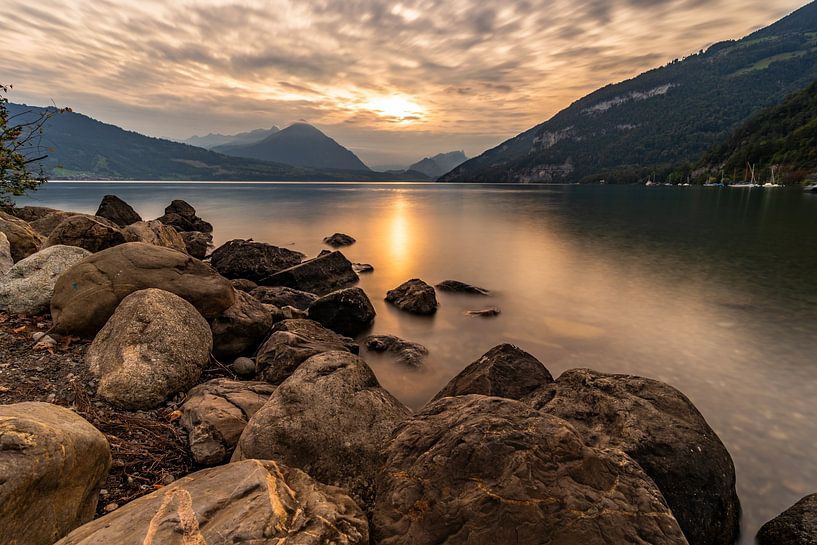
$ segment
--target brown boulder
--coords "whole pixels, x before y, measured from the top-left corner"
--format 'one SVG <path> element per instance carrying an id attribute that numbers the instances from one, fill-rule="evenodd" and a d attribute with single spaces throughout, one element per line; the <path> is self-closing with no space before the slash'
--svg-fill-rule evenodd
<path id="1" fill-rule="evenodd" d="M 299 252 L 256 241 L 235 239 L 228 242 L 218 248 L 211 254 L 210 263 L 219 273 L 228 278 L 243 278 L 257 282 L 277 272 L 299 264 L 305 256 Z"/>
<path id="2" fill-rule="evenodd" d="M 19 261 L 39 251 L 45 242 L 44 238 L 25 221 L 4 212 L 0 211 L 0 232 L 3 232 L 6 236 L 10 245 L 11 253 L 14 262 Z"/>
<path id="3" fill-rule="evenodd" d="M 148 221 L 139 221 L 129 225 L 123 229 L 123 234 L 127 242 L 142 242 L 173 249 L 182 252 L 187 252 L 187 248 L 185 242 L 179 233 L 174 229 L 165 225 L 157 220 L 152 220 Z"/>
<path id="4" fill-rule="evenodd" d="M 270 286 L 283 286 L 320 295 L 326 294 L 336 290 L 348 287 L 358 282 L 359 278 L 354 271 L 351 262 L 341 253 L 337 251 L 323 254 L 316 258 L 304 262 L 300 264 L 276 273 L 259 281 L 259 285 Z"/>
<path id="5" fill-rule="evenodd" d="M 268 336 L 273 325 L 273 317 L 270 311 L 261 303 L 245 292 L 236 291 L 236 303 L 210 322 L 213 335 L 213 353 L 219 359 L 229 361 L 241 355 L 251 355 Z"/>
<path id="6" fill-rule="evenodd" d="M 817 545 L 817 494 L 813 494 L 802 499 L 793 506 L 774 519 L 765 524 L 757 534 L 757 545 Z"/>
<path id="7" fill-rule="evenodd" d="M 259 286 L 250 291 L 251 295 L 263 303 L 274 305 L 280 308 L 289 306 L 301 310 L 307 310 L 312 303 L 318 299 L 318 296 L 312 293 L 281 286 Z"/>
<path id="8" fill-rule="evenodd" d="M 122 244 L 126 242 L 123 232 L 114 224 L 106 219 L 83 215 L 76 215 L 68 218 L 57 225 L 48 236 L 45 246 L 63 245 L 80 247 L 91 252 L 96 252 Z"/>
<path id="9" fill-rule="evenodd" d="M 185 244 L 186 252 L 197 259 L 204 259 L 211 244 L 213 239 L 212 234 L 195 231 L 183 231 L 179 233 Z"/>
<path id="10" fill-rule="evenodd" d="M 392 290 L 388 291 L 385 300 L 399 309 L 413 314 L 424 315 L 430 315 L 436 313 L 438 305 L 434 288 L 423 281 L 419 279 L 411 279 Z"/>
<path id="11" fill-rule="evenodd" d="M 170 226 L 180 232 L 191 231 L 207 233 L 212 233 L 213 229 L 212 225 L 198 217 L 194 208 L 188 203 L 182 200 L 173 200 L 169 206 L 165 208 L 165 214 L 161 217 L 157 219 L 165 224 Z"/>
<path id="12" fill-rule="evenodd" d="M 376 314 L 374 307 L 365 292 L 361 288 L 355 287 L 336 291 L 326 295 L 313 302 L 309 307 L 308 312 L 310 319 L 317 321 L 326 327 L 342 335 L 355 336 L 370 328 Z"/>
<path id="13" fill-rule="evenodd" d="M 121 199 L 114 195 L 105 195 L 102 200 L 95 215 L 101 217 L 108 219 L 120 227 L 124 227 L 142 221 L 141 217 L 131 206 Z"/>

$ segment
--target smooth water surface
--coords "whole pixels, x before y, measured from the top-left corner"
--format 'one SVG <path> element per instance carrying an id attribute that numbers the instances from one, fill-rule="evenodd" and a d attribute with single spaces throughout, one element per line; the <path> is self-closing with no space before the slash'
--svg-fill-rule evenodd
<path id="1" fill-rule="evenodd" d="M 372 332 L 394 334 L 426 345 L 432 352 L 423 370 L 407 369 L 382 356 L 366 355 L 383 385 L 412 408 L 420 407 L 460 370 L 496 344 L 511 341 L 540 358 L 555 376 L 568 368 L 587 367 L 606 372 L 637 374 L 665 381 L 680 389 L 695 403 L 725 443 L 736 464 L 744 513 L 742 543 L 753 543 L 757 528 L 807 493 L 817 492 L 817 250 L 817 196 L 782 190 L 722 190 L 706 188 L 479 186 L 421 184 L 51 183 L 21 203 L 94 213 L 103 194 L 114 193 L 128 201 L 146 218 L 158 217 L 171 198 L 187 199 L 215 228 L 216 245 L 240 237 L 293 247 L 311 256 L 323 249 L 322 238 L 337 231 L 353 235 L 359 242 L 343 252 L 353 261 L 373 264 L 376 272 L 362 277 L 361 284 L 374 302 L 378 315 Z M 438 294 L 442 306 L 434 318 L 416 318 L 390 308 L 382 300 L 386 291 L 415 276 L 433 284 L 449 278 L 470 282 L 494 291 L 491 299 Z M 465 311 L 496 305 L 503 313 L 492 320 L 467 316 Z"/>

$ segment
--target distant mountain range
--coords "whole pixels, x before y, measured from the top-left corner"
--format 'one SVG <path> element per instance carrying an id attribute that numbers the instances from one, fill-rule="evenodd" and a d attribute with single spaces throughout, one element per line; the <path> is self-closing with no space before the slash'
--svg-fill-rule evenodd
<path id="1" fill-rule="evenodd" d="M 39 149 L 30 151 L 31 155 L 47 153 L 48 157 L 37 163 L 51 179 L 160 180 L 291 181 L 399 181 L 424 179 L 419 174 L 415 176 L 402 172 L 378 173 L 365 167 L 355 170 L 328 168 L 316 169 L 275 162 L 229 156 L 194 146 L 146 136 L 95 120 L 77 112 L 56 113 L 45 125 Z M 54 109 L 8 103 L 9 113 L 16 123 L 23 123 Z"/>
<path id="2" fill-rule="evenodd" d="M 227 144 L 214 147 L 213 151 L 226 155 L 287 164 L 295 166 L 322 169 L 336 169 L 366 171 L 370 170 L 354 153 L 342 146 L 313 126 L 305 123 L 296 123 L 257 142 L 246 144 Z"/>
<path id="3" fill-rule="evenodd" d="M 222 145 L 239 145 L 252 144 L 263 140 L 269 136 L 281 131 L 276 125 L 268 129 L 258 129 L 233 135 L 226 135 L 215 133 L 211 133 L 205 136 L 193 136 L 184 141 L 184 143 L 194 146 L 210 149 Z"/>
<path id="4" fill-rule="evenodd" d="M 507 182 L 549 182 L 634 181 L 646 172 L 683 163 L 696 163 L 708 149 L 721 142 L 744 121 L 762 109 L 779 104 L 789 95 L 804 88 L 817 78 L 817 3 L 813 2 L 774 24 L 737 41 L 722 42 L 687 58 L 647 72 L 633 79 L 603 88 L 579 100 L 547 121 L 464 163 L 442 177 L 442 181 Z"/>
<path id="5" fill-rule="evenodd" d="M 433 157 L 427 157 L 409 166 L 407 170 L 420 172 L 431 178 L 437 178 L 449 172 L 464 162 L 468 159 L 463 151 L 453 151 L 455 152 L 442 153 L 438 154 Z"/>

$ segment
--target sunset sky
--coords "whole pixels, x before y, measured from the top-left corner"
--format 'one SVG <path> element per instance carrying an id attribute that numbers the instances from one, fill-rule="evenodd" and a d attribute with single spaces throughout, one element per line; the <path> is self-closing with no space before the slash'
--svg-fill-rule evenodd
<path id="1" fill-rule="evenodd" d="M 0 22 L 0 83 L 14 84 L 11 101 L 42 105 L 50 102 L 146 134 L 177 139 L 210 132 L 229 133 L 304 120 L 314 124 L 360 155 L 369 166 L 401 165 L 437 152 L 462 149 L 472 156 L 544 120 L 574 100 L 604 84 L 622 80 L 725 39 L 740 37 L 781 17 L 807 3 L 803 0 L 208 0 L 191 1 L 137 0 L 4 0 Z"/>

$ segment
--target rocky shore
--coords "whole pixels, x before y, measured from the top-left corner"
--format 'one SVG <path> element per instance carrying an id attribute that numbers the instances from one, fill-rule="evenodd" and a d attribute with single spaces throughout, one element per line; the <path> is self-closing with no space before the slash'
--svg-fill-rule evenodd
<path id="1" fill-rule="evenodd" d="M 512 344 L 493 347 L 461 371 L 424 407 L 413 413 L 381 386 L 359 348 L 391 354 L 398 363 L 421 367 L 429 351 L 419 343 L 388 335 L 366 336 L 377 316 L 368 294 L 355 285 L 364 269 L 334 249 L 314 257 L 254 240 L 233 240 L 213 250 L 212 227 L 185 201 L 173 201 L 159 219 L 145 221 L 123 200 L 106 195 L 95 216 L 33 206 L 0 211 L 0 481 L 0 543 L 12 545 L 170 544 L 377 544 L 730 545 L 738 537 L 740 512 L 733 461 L 723 444 L 691 402 L 671 386 L 646 378 L 575 369 L 554 377 L 538 359 Z M 817 544 L 817 503 L 810 496 L 764 527 L 758 537 L 763 545 Z M 378 296 L 408 314 L 427 315 L 442 312 L 433 286 L 415 277 Z M 483 299 L 489 290 L 448 279 L 435 287 Z M 335 232 L 324 243 L 336 249 L 356 242 L 351 236 Z"/>

